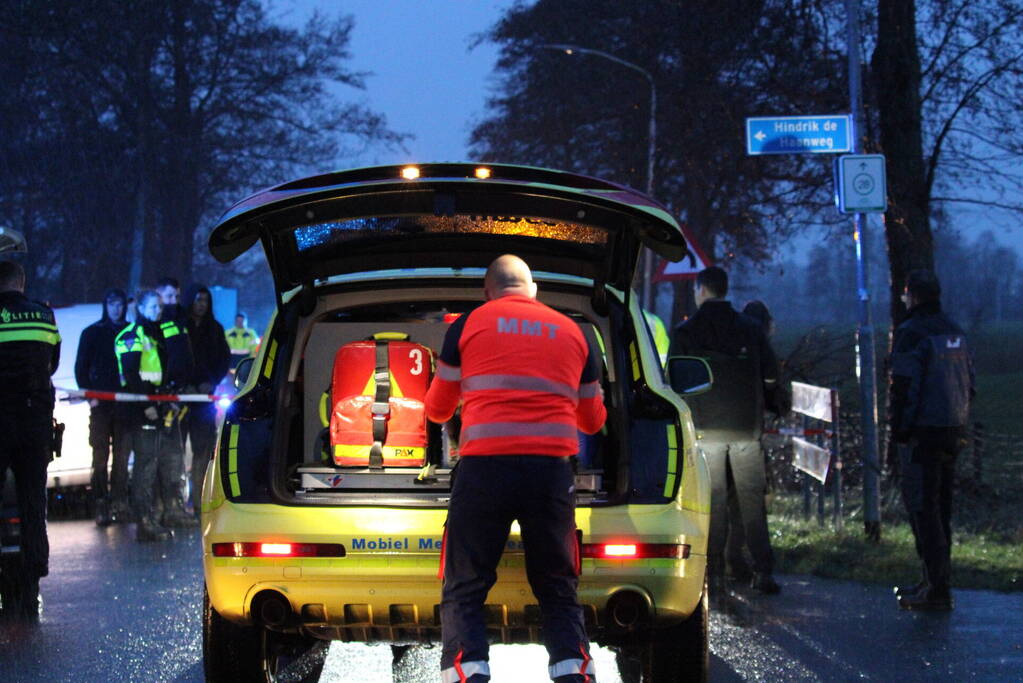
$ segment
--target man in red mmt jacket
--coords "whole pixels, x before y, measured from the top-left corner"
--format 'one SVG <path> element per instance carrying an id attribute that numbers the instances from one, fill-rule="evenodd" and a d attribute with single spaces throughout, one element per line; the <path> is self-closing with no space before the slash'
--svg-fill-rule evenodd
<path id="1" fill-rule="evenodd" d="M 578 432 L 596 433 L 607 418 L 600 383 L 601 361 L 573 320 L 536 300 L 536 286 L 526 263 L 514 255 L 503 255 L 490 264 L 484 282 L 487 302 L 453 322 L 446 335 L 435 378 L 425 398 L 428 419 L 440 423 L 450 420 L 461 400 L 460 460 L 449 506 L 442 556 L 442 681 L 453 683 L 477 683 L 490 680 L 487 638 L 483 608 L 514 519 L 519 522 L 525 553 L 528 580 L 540 606 L 551 679 L 559 683 L 593 682 L 594 676 L 582 611 L 577 598 L 579 555 L 574 516 L 574 472 L 569 458 L 578 452 Z"/>

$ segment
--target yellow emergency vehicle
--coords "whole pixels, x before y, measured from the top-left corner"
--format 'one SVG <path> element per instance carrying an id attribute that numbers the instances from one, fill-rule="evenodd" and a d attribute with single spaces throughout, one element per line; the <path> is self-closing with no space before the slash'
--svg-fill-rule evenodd
<path id="1" fill-rule="evenodd" d="M 579 593 L 592 641 L 616 649 L 625 681 L 700 680 L 706 676 L 708 619 L 705 577 L 710 485 L 683 394 L 709 388 L 710 372 L 703 361 L 679 358 L 663 366 L 631 285 L 642 244 L 673 261 L 688 253 L 680 227 L 664 207 L 634 190 L 590 177 L 513 165 L 428 164 L 367 168 L 321 175 L 279 185 L 245 199 L 226 212 L 209 237 L 216 259 L 226 263 L 261 242 L 274 277 L 278 306 L 257 357 L 238 366 L 244 385 L 227 413 L 202 493 L 203 560 L 205 573 L 204 660 L 207 680 L 317 680 L 329 640 L 392 643 L 397 652 L 439 640 L 440 552 L 452 471 L 457 465 L 457 424 L 426 427 L 425 448 L 409 466 L 337 465 L 330 456 L 331 416 L 339 397 L 329 395 L 340 348 L 355 341 L 394 336 L 438 352 L 449 322 L 480 303 L 486 266 L 501 253 L 519 254 L 532 268 L 541 301 L 572 317 L 604 353 L 604 393 L 608 411 L 607 427 L 594 437 L 581 436 L 576 475 L 577 519 L 582 551 Z M 497 643 L 540 643 L 540 614 L 527 582 L 518 530 L 514 527 L 487 608 L 489 633 Z M 388 408 L 376 397 L 373 416 Z"/>

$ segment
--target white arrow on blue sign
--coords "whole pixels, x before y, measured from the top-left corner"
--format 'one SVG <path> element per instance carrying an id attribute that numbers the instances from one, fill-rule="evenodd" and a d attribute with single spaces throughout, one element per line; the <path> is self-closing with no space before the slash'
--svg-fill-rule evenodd
<path id="1" fill-rule="evenodd" d="M 747 137 L 747 151 L 749 155 L 827 153 L 843 153 L 851 151 L 851 127 L 849 115 L 836 115 L 832 116 L 808 116 L 754 117 L 746 119 Z"/>

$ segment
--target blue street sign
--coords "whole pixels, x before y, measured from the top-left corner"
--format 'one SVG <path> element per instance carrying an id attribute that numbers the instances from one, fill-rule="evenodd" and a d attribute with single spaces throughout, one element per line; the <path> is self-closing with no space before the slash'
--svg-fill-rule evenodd
<path id="1" fill-rule="evenodd" d="M 850 115 L 825 116 L 752 117 L 746 119 L 747 137 L 747 154 L 752 155 L 824 153 L 844 153 L 852 150 Z"/>

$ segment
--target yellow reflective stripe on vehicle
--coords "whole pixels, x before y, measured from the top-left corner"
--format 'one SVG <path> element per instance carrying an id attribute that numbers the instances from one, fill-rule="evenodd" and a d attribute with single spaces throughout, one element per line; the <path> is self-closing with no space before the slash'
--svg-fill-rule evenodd
<path id="1" fill-rule="evenodd" d="M 383 446 L 382 451 L 383 457 L 397 459 L 406 459 L 421 462 L 425 454 L 425 447 L 405 447 Z M 358 459 L 360 458 L 368 460 L 370 445 L 338 444 L 334 446 L 334 457 Z"/>
<path id="2" fill-rule="evenodd" d="M 228 443 L 228 475 L 231 488 L 231 495 L 236 496 L 240 495 L 240 483 L 237 472 L 237 451 L 239 432 L 239 425 L 233 423 L 230 427 L 230 431 Z"/>
<path id="3" fill-rule="evenodd" d="M 265 362 L 263 374 L 265 378 L 270 378 L 273 370 L 276 355 L 278 348 L 278 344 L 275 338 L 271 343 Z"/>
<path id="4" fill-rule="evenodd" d="M 631 342 L 629 346 L 631 360 L 632 378 L 635 381 L 639 380 L 641 374 L 640 371 L 640 361 L 635 342 Z"/>
<path id="5" fill-rule="evenodd" d="M 677 477 L 678 455 L 678 444 L 676 428 L 674 424 L 668 424 L 667 429 L 667 474 L 664 491 L 664 497 L 671 497 L 674 490 Z"/>

